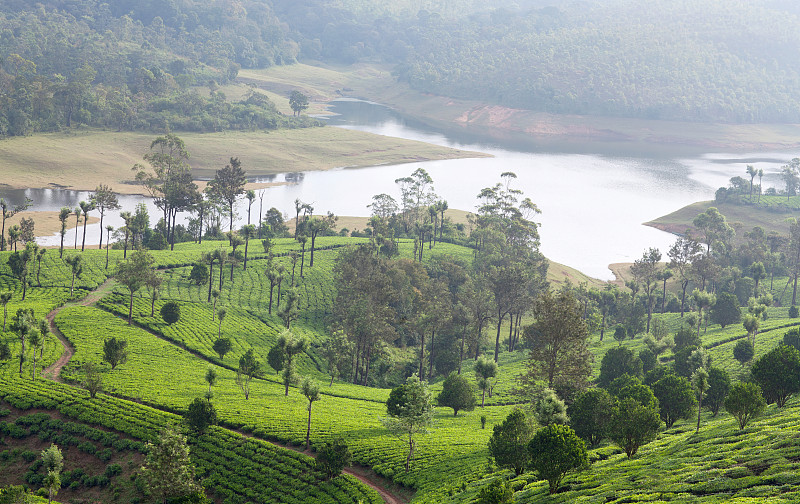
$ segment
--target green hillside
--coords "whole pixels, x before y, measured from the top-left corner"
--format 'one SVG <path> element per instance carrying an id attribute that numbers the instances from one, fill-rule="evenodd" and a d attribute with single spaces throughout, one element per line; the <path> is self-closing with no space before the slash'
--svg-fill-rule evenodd
<path id="1" fill-rule="evenodd" d="M 159 425 L 177 420 L 167 412 L 182 414 L 193 398 L 203 396 L 208 387 L 203 376 L 211 366 L 219 377 L 212 390 L 221 425 L 260 438 L 298 445 L 304 442 L 308 402 L 294 386 L 285 398 L 279 377 L 269 372 L 253 383 L 250 399 L 246 400 L 235 379 L 236 361 L 250 347 L 263 363 L 281 328 L 281 320 L 267 314 L 269 285 L 264 273 L 266 259 L 256 258 L 234 268 L 233 283 L 226 268 L 220 305 L 229 309 L 220 331 L 234 342 L 232 351 L 222 359 L 210 348 L 221 327 L 211 321 L 211 305 L 205 301 L 208 286 L 188 282 L 189 265 L 203 252 L 225 244 L 207 242 L 202 245 L 180 244 L 175 252 L 153 252 L 164 278 L 154 317 L 150 317 L 150 294 L 145 290 L 135 297 L 133 326 L 126 325 L 127 297 L 119 284 L 94 307 L 70 304 L 60 311 L 54 321 L 77 351 L 61 375 L 73 387 L 17 376 L 15 358 L 3 363 L 5 377 L 0 392 L 6 403 L 18 409 L 57 407 L 63 415 L 93 424 L 100 423 L 138 439 L 149 439 Z M 590 452 L 592 467 L 566 480 L 561 494 L 546 498 L 546 485 L 527 473 L 513 481 L 519 502 L 652 502 L 755 502 L 759 499 L 790 500 L 794 499 L 797 445 L 789 433 L 796 427 L 798 402 L 794 399 L 781 411 L 773 406 L 740 435 L 731 416 L 723 411 L 715 418 L 704 412 L 701 433 L 695 436 L 692 422 L 679 422 L 629 461 L 615 446 L 604 445 Z M 405 446 L 382 426 L 388 389 L 369 388 L 336 381 L 333 386 L 322 385 L 322 399 L 315 404 L 311 428 L 312 447 L 343 436 L 358 462 L 416 492 L 413 502 L 470 502 L 482 486 L 500 473 L 486 464 L 491 426 L 499 424 L 521 399 L 513 393 L 517 375 L 525 370 L 525 352 L 501 352 L 498 382 L 485 408 L 453 416 L 450 409 L 437 408 L 431 434 L 420 436 L 412 471 L 404 473 Z M 298 284 L 302 293 L 301 316 L 294 329 L 312 343 L 299 366 L 300 373 L 326 382 L 328 369 L 320 354 L 327 338 L 326 318 L 333 304 L 333 264 L 339 247 L 362 240 L 336 237 L 321 240 L 319 245 L 335 247 L 315 252 L 315 268 L 306 269 Z M 70 275 L 55 254 L 46 256 L 40 276 L 42 287 L 31 285 L 25 303 L 20 302 L 21 290 L 4 265 L 0 272 L 4 287 L 15 289 L 9 311 L 28 305 L 40 316 L 72 298 L 77 299 L 106 279 L 105 257 L 102 251 L 86 251 L 87 270 L 73 296 L 69 296 Z M 78 387 L 81 363 L 101 361 L 103 340 L 112 335 L 129 341 L 129 360 L 113 370 L 103 365 L 103 380 L 108 394 L 92 402 Z M 700 334 L 713 363 L 736 377 L 744 371 L 732 356 L 732 346 L 747 335 L 740 324 L 722 328 L 713 324 Z M 770 308 L 755 343 L 758 357 L 782 341 L 785 331 L 799 322 L 788 317 L 786 308 Z M 202 477 L 215 496 L 238 494 L 232 481 L 250 476 L 224 476 L 214 468 L 219 456 L 193 452 Z M 172 326 L 163 323 L 157 311 L 167 300 L 178 300 L 182 309 L 181 321 Z M 595 357 L 594 377 L 604 352 L 619 344 L 609 335 L 602 341 L 594 334 L 589 346 Z M 470 260 L 471 250 L 440 242 L 427 256 L 454 255 Z M 55 341 L 45 348 L 44 365 L 51 364 L 62 353 Z M 216 453 L 238 436 L 221 428 L 213 431 L 220 438 Z M 357 483 L 336 486 L 349 495 L 372 495 Z M 682 324 L 677 314 L 658 315 L 673 332 Z M 17 356 L 15 333 L 7 330 L 2 336 Z M 645 347 L 639 337 L 621 343 L 637 352 Z M 138 407 L 146 423 L 126 424 Z M 278 252 L 298 247 L 289 239 L 276 245 Z M 91 409 L 103 405 L 110 425 Z M 471 361 L 465 362 L 464 374 L 472 380 Z M 401 254 L 411 254 L 410 243 L 401 244 Z M 280 470 L 288 463 L 279 460 L 270 464 Z M 660 357 L 668 364 L 673 355 L 668 351 Z M 441 388 L 441 382 L 431 384 L 435 395 Z M 487 429 L 481 429 L 481 416 L 487 419 Z M 118 408 L 127 412 L 125 417 L 113 412 Z M 315 493 L 315 502 L 326 501 Z"/>

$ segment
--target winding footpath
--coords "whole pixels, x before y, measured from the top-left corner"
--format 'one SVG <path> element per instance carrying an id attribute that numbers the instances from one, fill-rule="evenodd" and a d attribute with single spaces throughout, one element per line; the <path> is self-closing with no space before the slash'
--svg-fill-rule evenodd
<path id="1" fill-rule="evenodd" d="M 46 379 L 63 383 L 60 374 L 63 367 L 67 365 L 74 355 L 75 350 L 56 325 L 54 320 L 58 313 L 66 306 L 93 306 L 105 295 L 113 290 L 116 282 L 110 278 L 82 299 L 68 303 L 49 312 L 47 316 L 51 333 L 55 335 L 63 348 L 62 356 L 54 363 L 43 370 L 41 375 Z M 396 485 L 378 475 L 367 467 L 355 465 L 350 468 L 345 468 L 343 472 L 350 475 L 377 492 L 387 504 L 406 504 L 410 502 L 410 498 L 406 496 L 405 492 L 395 491 Z M 274 445 L 282 448 L 291 449 L 295 448 L 277 442 L 267 441 Z M 314 454 L 309 450 L 295 449 L 313 458 Z M 147 331 L 157 337 L 169 341 L 152 332 Z M 206 359 L 201 354 L 197 356 Z"/>

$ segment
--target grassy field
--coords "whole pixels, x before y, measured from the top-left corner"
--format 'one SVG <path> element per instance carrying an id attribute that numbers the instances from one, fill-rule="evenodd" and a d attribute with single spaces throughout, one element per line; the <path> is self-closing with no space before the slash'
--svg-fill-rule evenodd
<path id="1" fill-rule="evenodd" d="M 359 167 L 480 156 L 484 154 L 447 148 L 425 143 L 336 128 L 322 127 L 264 132 L 230 132 L 203 134 L 180 133 L 191 156 L 190 163 L 196 177 L 213 177 L 214 171 L 224 167 L 231 157 L 240 157 L 243 168 L 249 176 L 355 166 Z M 127 194 L 142 193 L 142 188 L 133 181 L 132 165 L 143 162 L 141 157 L 148 151 L 150 143 L 157 135 L 151 133 L 115 132 L 82 130 L 73 132 L 8 138 L 0 142 L 0 164 L 3 168 L 2 184 L 12 188 L 30 188 L 61 187 L 79 190 L 94 190 L 99 183 L 109 184 L 116 192 Z M 86 177 L 87 167 L 91 167 L 91 177 Z"/>

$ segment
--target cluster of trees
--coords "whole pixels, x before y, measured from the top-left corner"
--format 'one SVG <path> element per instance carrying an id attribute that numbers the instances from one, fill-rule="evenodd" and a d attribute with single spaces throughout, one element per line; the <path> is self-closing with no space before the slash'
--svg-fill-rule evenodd
<path id="1" fill-rule="evenodd" d="M 501 183 L 483 190 L 470 237 L 476 244 L 472 263 L 448 256 L 435 256 L 423 265 L 425 247 L 435 247 L 442 230 L 442 204 L 432 191 L 432 181 L 425 171 L 419 168 L 410 177 L 398 179 L 403 195 L 403 206 L 391 205 L 393 199 L 387 195 L 376 196 L 372 208 L 372 241 L 368 244 L 343 250 L 334 265 L 336 291 L 335 314 L 336 325 L 354 345 L 348 375 L 356 383 L 371 384 L 371 371 L 375 365 L 380 367 L 380 377 L 386 377 L 390 365 L 381 359 L 384 345 L 417 347 L 417 360 L 401 373 L 408 377 L 414 369 L 421 380 L 460 371 L 462 361 L 469 356 L 478 358 L 482 350 L 482 334 L 493 323 L 496 327 L 493 356 L 496 363 L 500 352 L 501 330 L 505 322 L 509 326 L 508 350 L 514 350 L 520 341 L 522 316 L 533 308 L 533 301 L 546 285 L 547 262 L 540 252 L 537 225 L 531 218 L 539 211 L 532 202 L 511 186 L 515 174 L 506 172 Z M 397 259 L 394 225 L 412 230 L 415 241 L 413 259 Z"/>

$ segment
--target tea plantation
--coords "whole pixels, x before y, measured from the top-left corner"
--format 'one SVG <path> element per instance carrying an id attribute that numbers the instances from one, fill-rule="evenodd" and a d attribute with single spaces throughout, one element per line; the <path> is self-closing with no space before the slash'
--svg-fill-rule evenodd
<path id="1" fill-rule="evenodd" d="M 146 286 L 134 295 L 132 326 L 127 324 L 129 291 L 119 283 L 94 305 L 86 306 L 74 302 L 107 281 L 124 252 L 112 249 L 107 270 L 105 251 L 84 251 L 84 268 L 71 293 L 72 273 L 54 249 L 45 254 L 38 276 L 35 272 L 23 302 L 20 282 L 11 275 L 7 252 L 0 253 L 0 291 L 14 292 L 7 306 L 8 325 L 0 335 L 0 344 L 9 344 L 10 358 L 0 362 L 0 411 L 13 412 L 14 421 L 0 422 L 0 439 L 62 440 L 64 444 L 108 455 L 110 462 L 129 455 L 139 463 L 143 445 L 167 426 L 179 424 L 190 403 L 210 390 L 205 375 L 212 368 L 218 376 L 210 391 L 220 424 L 203 434 L 188 432 L 192 460 L 204 489 L 215 502 L 382 503 L 380 494 L 347 474 L 326 481 L 309 456 L 271 443 L 304 446 L 309 403 L 296 385 L 285 396 L 281 377 L 265 364 L 284 327 L 275 303 L 269 315 L 268 261 L 257 241 L 251 243 L 247 267 L 226 264 L 217 307 L 227 311 L 221 323 L 208 298 L 208 283 L 195 284 L 189 276 L 203 253 L 227 247 L 227 243 L 208 241 L 201 244 L 177 244 L 174 251 L 153 251 L 163 281 L 154 300 Z M 333 266 L 341 247 L 365 241 L 357 238 L 320 237 L 313 268 L 296 266 L 295 278 L 300 296 L 299 317 L 291 331 L 310 343 L 298 360 L 297 373 L 320 380 L 321 399 L 313 404 L 310 438 L 313 450 L 341 436 L 358 463 L 413 492 L 412 503 L 474 503 L 480 490 L 497 477 L 509 478 L 518 503 L 634 503 L 643 502 L 718 503 L 795 502 L 800 500 L 800 400 L 793 398 L 781 410 L 772 405 L 741 432 L 734 418 L 723 410 L 715 417 L 704 410 L 700 432 L 695 434 L 694 421 L 679 421 L 629 459 L 618 447 L 605 443 L 589 451 L 590 467 L 566 477 L 558 493 L 548 496 L 548 485 L 529 472 L 517 477 L 495 466 L 486 447 L 493 428 L 523 401 L 515 392 L 517 376 L 526 370 L 526 350 L 500 353 L 498 378 L 485 407 L 453 415 L 450 408 L 436 408 L 430 432 L 419 436 L 410 472 L 404 470 L 408 439 L 397 438 L 383 425 L 389 389 L 363 387 L 336 380 L 331 387 L 324 354 L 335 296 Z M 60 307 L 53 322 L 76 351 L 59 375 L 63 384 L 41 379 L 41 369 L 59 360 L 64 348 L 51 334 L 36 361 L 36 380 L 30 356 L 19 375 L 19 339 L 9 325 L 19 308 L 31 308 L 37 320 Z M 733 356 L 733 346 L 748 335 L 740 323 L 723 328 L 714 324 L 699 333 L 713 364 L 728 371 L 734 381 L 747 370 Z M 81 385 L 85 362 L 102 363 L 104 341 L 112 337 L 127 341 L 128 359 L 114 368 L 100 363 L 104 392 L 91 399 Z M 755 339 L 756 358 L 774 348 L 800 319 L 790 318 L 786 307 L 770 307 Z M 641 337 L 617 342 L 608 330 L 602 342 L 596 333 L 589 338 L 595 379 L 603 356 L 610 348 L 622 345 L 636 352 L 646 348 Z M 248 400 L 235 380 L 238 361 L 251 349 L 265 373 L 253 381 Z M 102 474 L 62 480 L 62 488 L 76 488 L 97 475 L 108 494 L 129 495 L 132 479 Z M 292 264 L 288 252 L 300 250 L 295 240 L 275 240 L 273 262 L 282 264 L 287 274 L 281 291 L 289 289 Z M 451 255 L 470 262 L 472 250 L 440 242 L 426 256 Z M 179 303 L 181 314 L 177 323 L 167 325 L 158 312 L 170 300 Z M 0 446 L 0 466 L 16 457 L 33 464 L 30 453 Z M 231 339 L 232 348 L 222 359 L 212 347 L 220 335 Z M 656 315 L 674 332 L 682 325 L 679 314 Z M 464 361 L 463 375 L 474 383 L 473 360 Z M 400 242 L 400 255 L 411 257 L 411 242 Z M 213 288 L 219 288 L 219 266 L 214 266 Z M 434 397 L 441 389 L 441 378 L 430 385 Z M 674 359 L 669 349 L 659 357 L 664 364 Z M 22 480 L 37 489 L 37 475 Z M 493 346 L 494 327 L 485 331 Z M 64 257 L 78 253 L 67 249 Z"/>

